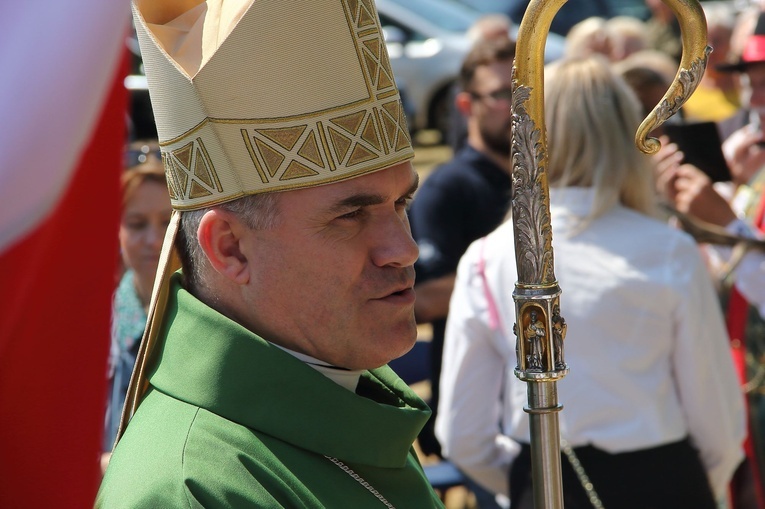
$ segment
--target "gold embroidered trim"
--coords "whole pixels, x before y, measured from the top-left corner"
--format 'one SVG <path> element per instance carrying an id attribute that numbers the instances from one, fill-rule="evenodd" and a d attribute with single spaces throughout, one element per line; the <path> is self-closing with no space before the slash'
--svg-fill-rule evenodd
<path id="1" fill-rule="evenodd" d="M 167 152 L 163 152 L 162 157 L 165 166 L 170 194 L 173 199 L 182 200 L 199 198 L 223 192 L 221 184 L 210 157 L 201 138 L 197 138 L 189 143 L 177 149 Z"/>
<path id="2" fill-rule="evenodd" d="M 366 97 L 320 110 L 291 116 L 263 118 L 225 118 L 207 117 L 181 135 L 161 143 L 167 170 L 169 192 L 175 209 L 184 210 L 213 205 L 252 193 L 278 191 L 324 184 L 342 180 L 373 171 L 411 159 L 411 141 L 373 0 L 342 0 L 346 21 L 366 87 Z M 202 140 L 206 141 L 216 159 L 211 158 Z M 217 175 L 224 171 L 222 181 Z M 253 161 L 251 169 L 246 160 Z"/>

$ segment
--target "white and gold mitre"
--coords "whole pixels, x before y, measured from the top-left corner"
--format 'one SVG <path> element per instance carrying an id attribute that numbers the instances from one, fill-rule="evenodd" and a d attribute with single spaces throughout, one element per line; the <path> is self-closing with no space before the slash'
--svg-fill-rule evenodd
<path id="1" fill-rule="evenodd" d="M 339 181 L 384 168 L 414 157 L 399 94 L 394 80 L 373 0 L 134 0 L 134 16 L 173 206 L 177 210 L 197 209 L 256 193 L 303 188 Z"/>

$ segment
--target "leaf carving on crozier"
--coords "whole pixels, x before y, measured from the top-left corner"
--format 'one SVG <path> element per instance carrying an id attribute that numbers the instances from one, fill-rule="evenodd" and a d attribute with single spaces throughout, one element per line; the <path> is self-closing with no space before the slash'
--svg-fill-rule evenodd
<path id="1" fill-rule="evenodd" d="M 698 86 L 707 66 L 708 56 L 711 51 L 711 47 L 707 47 L 705 51 L 705 55 L 696 60 L 691 64 L 690 69 L 681 68 L 678 74 L 678 81 L 681 86 L 678 92 L 667 100 L 663 100 L 659 106 L 656 113 L 657 120 L 655 125 L 659 125 L 663 123 L 680 110 L 682 106 L 688 99 Z"/>
<path id="2" fill-rule="evenodd" d="M 555 281 L 553 266 L 552 235 L 547 195 L 547 190 L 543 184 L 545 169 L 543 163 L 545 159 L 544 148 L 540 142 L 541 133 L 527 112 L 525 106 L 530 94 L 530 88 L 522 86 L 516 86 L 513 94 L 512 181 L 513 190 L 512 209 L 515 233 L 515 244 L 519 283 L 536 284 L 551 283 Z"/>

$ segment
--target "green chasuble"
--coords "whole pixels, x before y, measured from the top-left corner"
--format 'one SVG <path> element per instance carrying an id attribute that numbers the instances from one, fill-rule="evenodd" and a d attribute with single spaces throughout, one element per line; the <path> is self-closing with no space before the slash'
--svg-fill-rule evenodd
<path id="1" fill-rule="evenodd" d="M 96 506 L 103 509 L 126 508 L 370 508 L 394 507 L 423 509 L 443 506 L 429 485 L 411 445 L 431 413 L 423 401 L 387 366 L 363 373 L 355 395 L 314 369 L 201 303 L 179 285 L 179 274 L 175 274 L 167 311 L 165 336 L 159 348 L 158 363 L 150 377 L 151 387 L 115 450 L 98 495 Z"/>

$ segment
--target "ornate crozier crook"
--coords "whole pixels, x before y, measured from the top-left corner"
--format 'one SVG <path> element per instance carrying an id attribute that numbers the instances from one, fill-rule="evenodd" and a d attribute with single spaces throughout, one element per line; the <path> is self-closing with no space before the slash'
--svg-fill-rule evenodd
<path id="1" fill-rule="evenodd" d="M 515 334 L 517 359 L 516 376 L 528 384 L 528 405 L 525 409 L 530 415 L 533 492 L 535 509 L 559 509 L 563 507 L 562 496 L 559 425 L 557 412 L 562 408 L 557 399 L 557 381 L 569 372 L 563 356 L 563 342 L 566 330 L 565 321 L 560 313 L 559 298 L 561 291 L 555 278 L 550 218 L 549 193 L 546 170 L 548 158 L 544 110 L 543 67 L 544 44 L 553 18 L 566 0 L 532 0 L 521 23 L 518 35 L 513 73 L 512 177 L 513 185 L 512 209 L 518 277 L 513 294 L 516 310 Z M 650 132 L 676 113 L 696 88 L 706 67 L 708 53 L 712 50 L 706 44 L 706 20 L 697 0 L 664 0 L 679 20 L 682 35 L 683 53 L 679 70 L 664 97 L 643 122 L 637 131 L 636 144 L 644 153 L 655 153 L 660 147 L 658 140 L 647 137 Z"/>

